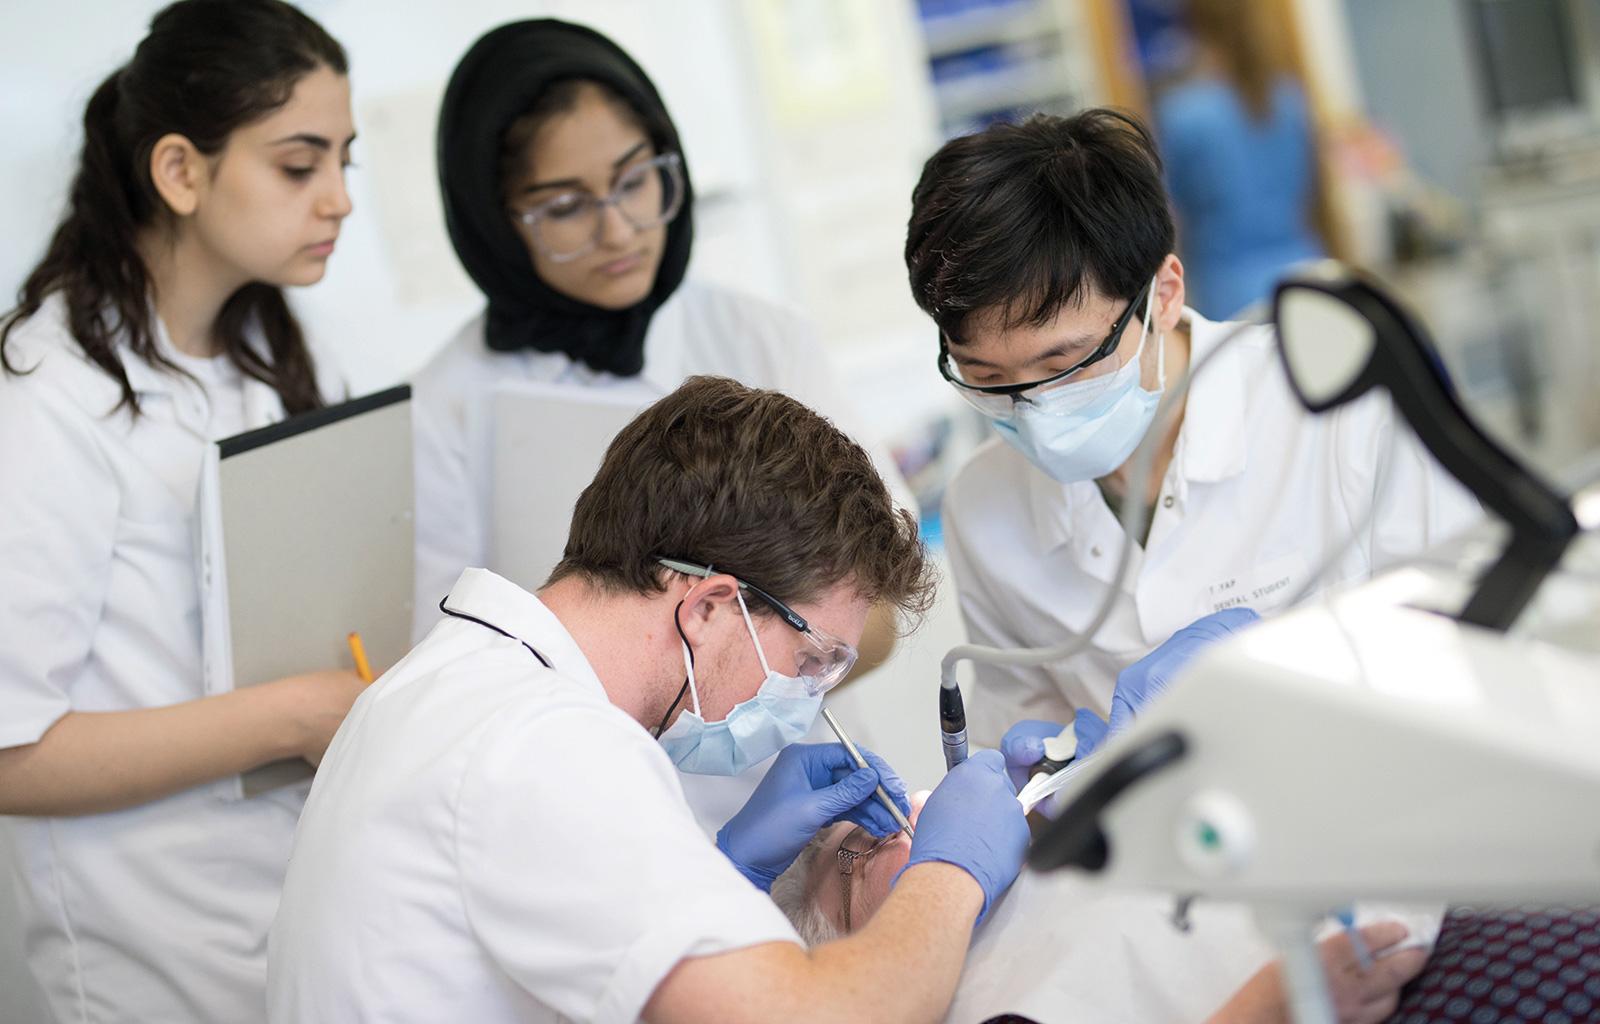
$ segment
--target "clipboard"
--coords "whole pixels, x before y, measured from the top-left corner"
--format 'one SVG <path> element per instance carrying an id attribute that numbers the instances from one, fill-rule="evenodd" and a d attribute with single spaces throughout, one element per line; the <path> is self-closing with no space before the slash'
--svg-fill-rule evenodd
<path id="1" fill-rule="evenodd" d="M 541 587 L 563 555 L 576 500 L 594 478 L 614 437 L 659 395 L 637 387 L 597 388 L 523 381 L 502 383 L 491 392 L 486 425 L 490 436 L 487 481 L 489 517 L 489 568 L 531 592 Z"/>
<path id="2" fill-rule="evenodd" d="M 202 612 L 206 693 L 219 693 L 304 672 L 352 666 L 347 634 L 358 630 L 374 666 L 394 664 L 409 650 L 414 556 L 412 447 L 409 386 L 400 386 L 217 441 L 209 446 L 199 494 Z M 262 766 L 241 776 L 240 795 L 249 796 L 308 778 L 314 773 L 307 761 L 293 759 Z"/>

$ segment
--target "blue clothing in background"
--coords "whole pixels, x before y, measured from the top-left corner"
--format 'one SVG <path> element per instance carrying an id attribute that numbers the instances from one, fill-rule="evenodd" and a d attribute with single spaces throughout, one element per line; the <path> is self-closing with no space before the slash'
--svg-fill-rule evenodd
<path id="1" fill-rule="evenodd" d="M 1314 185 L 1313 146 L 1309 113 L 1302 89 L 1286 78 L 1274 90 L 1269 117 L 1257 122 L 1232 86 L 1218 79 L 1199 78 L 1178 84 L 1157 100 L 1156 115 L 1169 185 L 1179 219 L 1179 239 L 1185 265 L 1189 304 L 1211 319 L 1226 319 L 1251 302 L 1268 297 L 1281 270 L 1292 263 L 1322 255 L 1322 247 L 1309 226 Z"/>

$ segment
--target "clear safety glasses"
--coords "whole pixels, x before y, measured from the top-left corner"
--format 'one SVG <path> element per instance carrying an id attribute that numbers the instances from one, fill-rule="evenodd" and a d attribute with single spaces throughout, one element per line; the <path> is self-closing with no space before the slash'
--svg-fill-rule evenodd
<path id="1" fill-rule="evenodd" d="M 794 651 L 795 675 L 803 680 L 810 696 L 821 696 L 848 676 L 858 657 L 857 649 L 847 642 L 810 623 L 787 605 L 762 589 L 735 576 L 741 590 L 765 604 L 790 626 L 801 634 L 802 641 Z M 661 557 L 656 562 L 669 569 L 689 575 L 705 578 L 717 573 L 713 567 L 676 559 Z"/>
<path id="2" fill-rule="evenodd" d="M 681 209 L 685 192 L 681 158 L 678 153 L 667 153 L 626 168 L 618 176 L 609 195 L 602 197 L 581 189 L 568 190 L 529 209 L 511 211 L 513 217 L 528 228 L 538 249 L 554 262 L 566 262 L 582 257 L 597 248 L 603 228 L 605 208 L 614 207 L 635 230 L 643 231 L 673 220 Z"/>
<path id="3" fill-rule="evenodd" d="M 836 853 L 838 868 L 841 880 L 842 929 L 848 934 L 852 930 L 851 913 L 851 882 L 858 864 L 866 860 L 900 835 L 900 831 L 893 831 L 875 840 L 864 826 L 858 825 L 845 835 Z"/>
<path id="4" fill-rule="evenodd" d="M 1106 338 L 1085 358 L 1069 368 L 1044 379 L 1012 384 L 984 385 L 969 382 L 963 376 L 959 365 L 949 349 L 947 336 L 941 331 L 939 337 L 939 372 L 969 404 L 989 418 L 998 419 L 1008 417 L 1017 403 L 1034 400 L 1039 393 L 1068 382 L 1082 371 L 1104 360 L 1114 352 L 1125 329 L 1137 311 L 1143 308 L 1151 284 L 1147 283 L 1133 299 L 1112 326 Z"/>

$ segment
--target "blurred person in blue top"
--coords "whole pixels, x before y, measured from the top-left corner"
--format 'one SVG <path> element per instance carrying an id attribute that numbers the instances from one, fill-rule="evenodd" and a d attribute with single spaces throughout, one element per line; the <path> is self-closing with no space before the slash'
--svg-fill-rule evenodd
<path id="1" fill-rule="evenodd" d="M 1196 51 L 1188 73 L 1156 98 L 1155 114 L 1166 162 L 1169 189 L 1177 213 L 1191 305 L 1209 317 L 1226 318 L 1267 295 L 1285 266 L 1324 254 L 1312 224 L 1316 167 L 1312 122 L 1305 94 L 1278 54 L 1267 15 L 1258 6 L 1229 0 L 1191 0 L 1188 14 Z"/>

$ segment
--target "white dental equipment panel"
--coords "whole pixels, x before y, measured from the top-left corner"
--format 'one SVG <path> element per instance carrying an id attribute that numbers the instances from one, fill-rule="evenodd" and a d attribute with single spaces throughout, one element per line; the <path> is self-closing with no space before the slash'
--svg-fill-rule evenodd
<path id="1" fill-rule="evenodd" d="M 1582 538 L 1510 635 L 1462 625 L 1428 608 L 1457 608 L 1487 538 L 1459 545 L 1460 558 L 1441 564 L 1437 555 L 1254 627 L 1203 655 L 1129 731 L 1110 742 L 1061 795 L 1063 808 L 1127 752 L 1172 729 L 1187 741 L 1183 757 L 1126 788 L 1099 816 L 1110 851 L 1100 882 L 1289 908 L 1335 907 L 1358 899 L 1574 903 L 1600 899 L 1600 537 Z"/>

